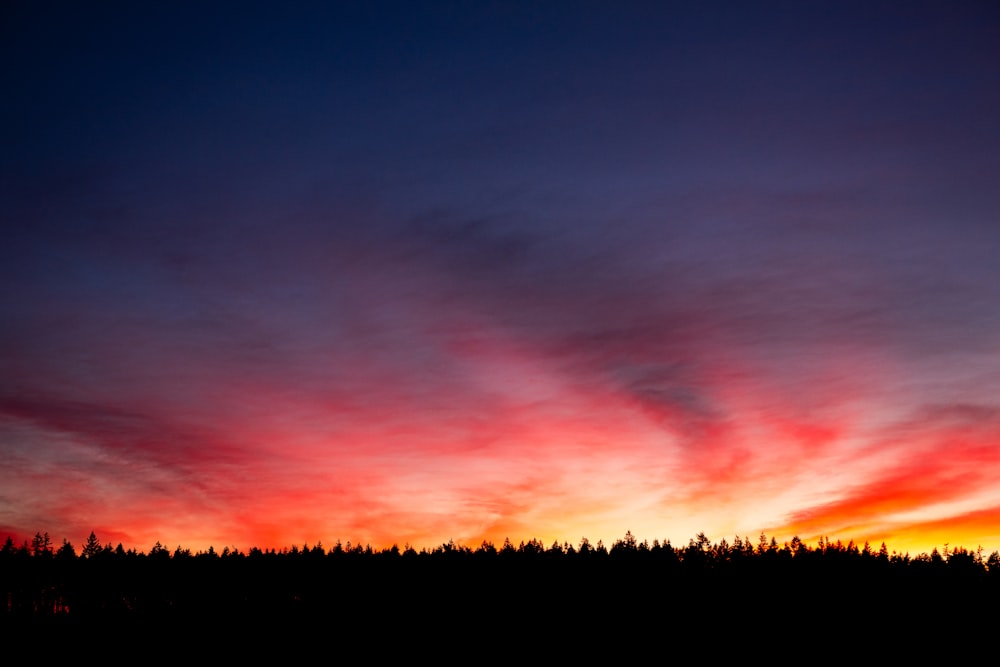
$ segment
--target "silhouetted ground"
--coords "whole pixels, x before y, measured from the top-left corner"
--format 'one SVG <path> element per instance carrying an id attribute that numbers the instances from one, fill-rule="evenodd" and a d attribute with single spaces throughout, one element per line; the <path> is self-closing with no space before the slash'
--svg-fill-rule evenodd
<path id="1" fill-rule="evenodd" d="M 649 651 L 665 656 L 800 657 L 828 654 L 849 658 L 918 656 L 924 651 L 944 649 L 956 656 L 994 641 L 999 620 L 1000 558 L 958 550 L 914 558 L 836 543 L 813 548 L 766 543 L 711 544 L 701 536 L 686 547 L 638 544 L 628 535 L 608 549 L 588 545 L 544 547 L 535 541 L 498 549 L 486 543 L 476 550 L 449 545 L 425 552 L 335 547 L 276 552 L 172 553 L 157 547 L 148 554 L 88 546 L 86 558 L 69 550 L 6 546 L 0 552 L 0 589 L 6 604 L 0 615 L 0 628 L 6 637 L 64 642 L 73 639 L 130 644 L 179 652 L 251 655 L 258 650 L 287 650 L 320 645 L 370 657 L 510 655 L 540 658 L 591 654 L 637 658 Z"/>

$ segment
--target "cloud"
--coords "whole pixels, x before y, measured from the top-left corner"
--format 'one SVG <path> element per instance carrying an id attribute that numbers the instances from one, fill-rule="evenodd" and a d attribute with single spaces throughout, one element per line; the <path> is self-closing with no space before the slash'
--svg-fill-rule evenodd
<path id="1" fill-rule="evenodd" d="M 995 444 L 1000 433 L 1000 414 L 994 407 L 960 404 L 928 407 L 915 413 L 911 418 L 887 427 L 882 436 L 854 455 L 854 462 L 843 463 L 855 472 L 858 481 L 844 489 L 830 491 L 842 497 L 836 500 L 793 512 L 779 531 L 813 537 L 825 534 L 844 534 L 863 530 L 873 534 L 881 527 L 894 526 L 893 532 L 914 532 L 903 526 L 920 524 L 924 521 L 914 517 L 933 515 L 941 507 L 966 499 L 974 498 L 995 487 L 997 480 L 996 470 L 1000 462 L 1000 453 Z"/>

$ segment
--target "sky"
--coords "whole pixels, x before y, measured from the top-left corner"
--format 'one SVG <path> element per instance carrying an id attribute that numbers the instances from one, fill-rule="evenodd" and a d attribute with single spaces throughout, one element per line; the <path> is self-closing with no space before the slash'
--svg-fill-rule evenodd
<path id="1" fill-rule="evenodd" d="M 1000 11 L 990 2 L 777 2 L 580 2 L 110 3 L 10 2 L 0 12 L 0 531 L 20 541 L 42 530 L 80 545 L 92 530 L 102 542 L 247 548 L 343 542 L 432 547 L 443 543 L 612 541 L 626 535 L 684 544 L 701 531 L 714 541 L 738 536 L 868 541 L 915 553 L 946 544 L 1000 550 Z"/>

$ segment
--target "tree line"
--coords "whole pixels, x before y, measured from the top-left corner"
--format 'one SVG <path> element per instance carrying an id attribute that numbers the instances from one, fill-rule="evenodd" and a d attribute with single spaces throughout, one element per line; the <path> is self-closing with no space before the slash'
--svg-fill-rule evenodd
<path id="1" fill-rule="evenodd" d="M 775 538 L 762 533 L 756 543 L 748 537 L 713 542 L 702 532 L 683 546 L 673 546 L 670 540 L 638 541 L 630 532 L 607 547 L 601 540 L 594 544 L 585 537 L 577 545 L 555 541 L 549 546 L 534 538 L 515 545 L 507 538 L 499 548 L 491 541 L 484 541 L 476 548 L 450 541 L 435 547 L 417 550 L 409 544 L 375 549 L 372 545 L 337 541 L 329 550 L 320 542 L 276 549 L 251 548 L 247 551 L 228 546 L 217 552 L 214 547 L 194 552 L 179 545 L 172 551 L 157 541 L 148 552 L 102 542 L 92 531 L 79 552 L 66 538 L 55 548 L 48 532 L 41 532 L 17 545 L 9 535 L 0 550 L 0 563 L 8 567 L 27 558 L 62 561 L 91 560 L 106 562 L 129 560 L 152 561 L 271 559 L 291 561 L 297 559 L 373 558 L 432 559 L 463 557 L 477 559 L 496 557 L 526 559 L 543 556 L 547 559 L 647 559 L 653 561 L 682 563 L 703 568 L 716 568 L 746 560 L 789 562 L 794 559 L 852 561 L 890 564 L 895 567 L 948 566 L 955 569 L 1000 573 L 1000 551 L 995 550 L 985 557 L 982 547 L 972 550 L 961 546 L 951 547 L 946 543 L 940 552 L 936 547 L 930 552 L 912 556 L 908 553 L 890 552 L 884 541 L 876 550 L 867 541 L 863 545 L 820 537 L 816 546 L 810 546 L 796 536 L 780 545 Z"/>
<path id="2" fill-rule="evenodd" d="M 1000 553 L 948 546 L 915 556 L 865 544 L 821 539 L 813 546 L 797 538 L 782 544 L 764 535 L 712 542 L 702 532 L 686 544 L 639 541 L 630 533 L 608 545 L 583 539 L 577 544 L 555 542 L 547 546 L 537 539 L 497 545 L 485 540 L 476 548 L 451 542 L 418 550 L 409 545 L 381 548 L 339 541 L 328 548 L 320 543 L 277 549 L 169 549 L 158 543 L 146 552 L 101 542 L 93 532 L 78 550 L 67 540 L 56 546 L 45 532 L 18 545 L 9 536 L 0 549 L 0 625 L 54 628 L 128 628 L 130 632 L 169 632 L 176 636 L 218 629 L 220 617 L 239 626 L 294 633 L 318 623 L 347 633 L 368 631 L 373 623 L 414 642 L 429 641 L 445 627 L 488 642 L 499 629 L 524 641 L 535 634 L 553 633 L 554 618 L 568 624 L 574 637 L 630 636 L 636 632 L 694 632 L 705 622 L 747 641 L 776 624 L 795 637 L 820 639 L 834 629 L 860 636 L 877 631 L 888 608 L 907 615 L 909 632 L 992 632 L 999 619 L 995 603 L 1000 592 Z"/>

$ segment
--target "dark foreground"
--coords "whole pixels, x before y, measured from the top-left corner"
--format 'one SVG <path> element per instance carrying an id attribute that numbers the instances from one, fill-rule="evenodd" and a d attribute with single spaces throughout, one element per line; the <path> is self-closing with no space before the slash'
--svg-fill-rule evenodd
<path id="1" fill-rule="evenodd" d="M 809 548 L 801 544 L 710 544 L 703 537 L 685 547 L 638 544 L 628 536 L 608 549 L 582 544 L 580 548 L 530 543 L 496 549 L 486 543 L 476 550 L 449 545 L 427 552 L 346 548 L 189 554 L 156 548 L 148 554 L 100 549 L 84 556 L 9 548 L 0 555 L 0 632 L 9 639 L 120 642 L 172 651 L 250 655 L 259 650 L 322 645 L 370 658 L 436 655 L 472 659 L 477 655 L 613 655 L 637 657 L 640 650 L 666 655 L 747 656 L 762 652 L 776 657 L 816 651 L 856 658 L 914 656 L 940 648 L 955 656 L 993 642 L 1000 627 L 1000 558 L 960 550 L 915 558 L 838 544 Z"/>

